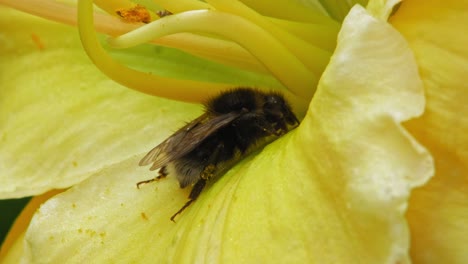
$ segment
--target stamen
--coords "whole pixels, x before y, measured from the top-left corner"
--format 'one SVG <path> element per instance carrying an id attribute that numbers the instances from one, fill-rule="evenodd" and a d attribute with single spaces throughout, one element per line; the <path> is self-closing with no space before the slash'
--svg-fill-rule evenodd
<path id="1" fill-rule="evenodd" d="M 137 71 L 120 64 L 111 58 L 100 45 L 93 27 L 93 19 L 92 0 L 80 0 L 78 3 L 78 16 L 79 32 L 84 48 L 89 56 L 100 70 L 112 79 L 128 87 L 138 91 L 163 97 L 190 102 L 199 102 L 204 101 L 207 97 L 217 94 L 222 90 L 227 89 L 233 86 L 228 84 L 217 84 L 167 78 Z"/>
<path id="2" fill-rule="evenodd" d="M 131 1 L 125 0 L 95 0 L 94 4 L 112 16 L 116 16 L 116 13 L 120 17 L 126 22 L 134 23 L 137 22 L 148 23 L 153 19 L 151 18 L 156 18 L 156 14 L 152 12 L 142 5 L 136 4 Z"/>
<path id="3" fill-rule="evenodd" d="M 115 16 L 115 11 L 118 9 L 128 9 L 133 7 L 137 5 L 131 1 L 125 0 L 94 0 L 94 4 L 96 5 L 103 10 L 107 12 L 107 13 Z"/>
<path id="4" fill-rule="evenodd" d="M 269 72 L 264 65 L 259 62 L 249 53 L 237 44 L 226 40 L 188 33 L 181 33 L 173 35 L 167 36 L 151 41 L 153 43 L 182 50 L 200 57 L 215 61 L 224 64 L 264 74 Z M 37 1 L 25 0 L 0 0 L 1 3 L 26 12 L 51 20 L 71 25 L 77 25 L 76 8 L 72 6 L 57 2 L 48 0 Z M 113 36 L 122 34 L 138 27 L 138 24 L 133 24 L 125 23 L 114 17 L 100 13 L 94 13 L 96 30 Z M 292 31 L 302 35 L 301 39 L 314 35 L 321 36 L 327 33 L 326 29 L 324 33 L 305 30 L 301 30 L 301 25 L 291 25 L 292 22 L 269 18 L 276 23 L 281 22 L 280 27 L 294 28 Z M 107 7 L 111 10 L 117 6 L 132 5 L 136 5 L 129 1 L 117 0 L 107 1 L 99 0 L 97 1 L 107 3 Z M 198 1 L 185 0 L 184 3 L 188 2 L 193 3 L 188 7 L 193 7 L 194 2 L 197 8 L 205 7 L 212 8 L 205 3 Z M 325 45 L 331 41 L 326 42 L 326 37 L 315 38 L 324 41 L 325 44 L 317 44 L 317 46 Z M 177 8 L 187 7 L 176 4 Z M 306 36 L 300 32 L 305 32 L 310 35 Z M 167 1 L 174 4 L 178 1 Z M 168 3 L 163 0 L 163 4 Z"/>
<path id="5" fill-rule="evenodd" d="M 30 14 L 45 18 L 46 19 L 60 22 L 71 25 L 76 25 L 76 9 L 70 6 L 60 3 L 54 1 L 46 0 L 41 1 L 21 0 L 0 0 L 0 4 L 5 5 Z"/>
<path id="6" fill-rule="evenodd" d="M 308 43 L 301 39 L 278 27 L 274 24 L 267 20 L 262 16 L 239 1 L 235 0 L 208 0 L 206 1 L 218 10 L 230 13 L 244 18 L 252 22 L 275 37 L 311 71 L 317 76 L 320 76 L 328 63 L 331 56 L 331 52 L 323 50 Z M 311 84 L 315 87 L 316 83 Z"/>
<path id="7" fill-rule="evenodd" d="M 50 0 L 33 1 L 31 0 L 0 0 L 0 3 L 24 12 L 50 20 L 74 26 L 77 26 L 77 11 L 76 7 L 57 2 Z M 96 30 L 111 35 L 118 35 L 133 30 L 139 26 L 121 22 L 119 19 L 100 13 L 95 13 L 94 15 L 96 22 Z"/>
<path id="8" fill-rule="evenodd" d="M 275 38 L 263 29 L 252 23 L 240 17 L 215 11 L 197 10 L 199 11 L 190 11 L 165 17 L 165 18 L 140 27 L 133 31 L 116 38 L 109 40 L 109 44 L 114 47 L 121 48 L 129 47 L 148 42 L 153 39 L 172 34 L 183 32 L 202 32 L 214 34 L 233 40 L 241 45 L 265 65 L 274 76 L 296 95 L 307 98 L 311 98 L 318 78 L 313 74 L 292 54 Z"/>
<path id="9" fill-rule="evenodd" d="M 296 22 L 292 21 L 273 18 L 268 19 L 282 29 L 300 38 L 310 44 L 330 52 L 334 51 L 336 44 L 336 38 L 338 34 L 340 27 L 334 24 L 327 25 Z"/>
<path id="10" fill-rule="evenodd" d="M 307 1 L 275 0 L 275 4 L 271 4 L 271 0 L 241 0 L 244 4 L 252 8 L 262 15 L 293 21 L 325 25 L 333 25 L 340 26 L 337 22 L 330 18 L 328 14 L 323 7 L 321 3 L 323 1 Z"/>
<path id="11" fill-rule="evenodd" d="M 151 22 L 151 15 L 149 11 L 144 7 L 140 5 L 136 5 L 136 6 L 129 8 L 120 8 L 116 9 L 115 13 L 121 17 L 125 22 L 132 23 L 147 23 Z"/>
<path id="12" fill-rule="evenodd" d="M 90 56 L 99 68 L 105 73 L 117 81 L 132 88 L 143 92 L 180 100 L 199 102 L 201 99 L 227 88 L 232 88 L 232 84 L 216 84 L 191 81 L 175 80 L 156 76 L 135 71 L 117 63 L 104 51 L 95 37 L 95 30 L 111 35 L 119 35 L 139 27 L 139 24 L 131 24 L 123 22 L 115 16 L 94 12 L 95 29 L 91 26 L 93 22 L 90 22 L 87 29 L 82 27 L 80 29 L 85 49 L 90 52 Z M 263 64 L 262 64 L 243 48 L 236 43 L 223 39 L 189 33 L 180 33 L 159 38 L 151 42 L 165 46 L 177 48 L 198 56 L 210 59 L 221 63 L 262 73 L 268 72 Z M 28 0 L 0 0 L 0 3 L 28 13 L 58 22 L 75 26 L 77 22 L 77 10 L 75 6 L 49 0 L 34 1 Z M 188 9 L 215 9 L 202 1 L 186 0 L 182 1 L 162 0 L 164 7 L 181 12 Z M 307 107 L 307 97 L 296 97 L 289 91 L 283 91 L 290 101 L 297 101 L 296 106 L 303 110 Z M 99 4 L 108 3 L 113 11 L 115 6 L 123 7 L 122 1 L 132 6 L 135 3 L 125 0 L 98 0 Z M 93 21 L 91 10 L 87 17 L 81 17 L 80 20 L 88 18 Z M 151 4 L 154 10 L 161 10 L 163 7 Z M 165 90 L 158 91 L 157 86 L 165 86 Z M 282 21 L 280 28 L 288 21 Z M 273 21 L 273 18 L 267 18 Z M 255 87 L 265 89 L 259 86 Z"/>
<path id="13" fill-rule="evenodd" d="M 366 0 L 349 0 L 345 1 L 341 0 L 319 0 L 319 1 L 322 5 L 328 14 L 336 20 L 341 22 L 354 4 L 359 3 L 365 7 L 368 1 Z"/>
<path id="14" fill-rule="evenodd" d="M 176 48 L 185 51 L 194 55 L 228 65 L 260 73 L 268 73 L 264 66 L 256 60 L 253 56 L 238 45 L 229 41 L 201 36 L 188 33 L 180 33 L 180 34 L 168 36 L 152 41 L 152 43 L 168 47 Z M 50 20 L 74 26 L 77 25 L 76 7 L 53 1 L 47 0 L 36 1 L 26 0 L 0 0 L 0 3 L 18 10 Z M 100 13 L 94 13 L 96 31 L 114 36 L 120 35 L 139 27 L 139 25 L 125 23 L 114 17 Z M 114 10 L 114 4 L 110 10 Z"/>
<path id="15" fill-rule="evenodd" d="M 179 13 L 192 10 L 213 9 L 210 5 L 204 2 L 196 0 L 176 0 L 178 1 L 170 0 L 157 0 L 157 4 L 163 7 L 167 10 L 175 14 L 175 13 Z"/>
<path id="16" fill-rule="evenodd" d="M 158 39 L 153 40 L 153 42 L 163 46 L 171 47 L 179 49 L 191 54 L 227 65 L 228 65 L 264 74 L 268 74 L 269 72 L 263 64 L 262 64 L 243 48 L 236 43 L 226 40 L 188 33 L 177 33 L 177 34 L 165 36 Z"/>

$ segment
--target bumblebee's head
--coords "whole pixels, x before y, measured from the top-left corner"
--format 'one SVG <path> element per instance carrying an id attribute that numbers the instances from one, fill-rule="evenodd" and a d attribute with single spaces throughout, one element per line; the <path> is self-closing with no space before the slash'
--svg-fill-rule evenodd
<path id="1" fill-rule="evenodd" d="M 265 116 L 266 120 L 274 124 L 277 129 L 285 131 L 290 130 L 286 128 L 288 125 L 295 126 L 299 124 L 299 122 L 288 103 L 287 103 L 282 95 L 273 93 L 265 96 L 264 101 L 263 109 Z"/>

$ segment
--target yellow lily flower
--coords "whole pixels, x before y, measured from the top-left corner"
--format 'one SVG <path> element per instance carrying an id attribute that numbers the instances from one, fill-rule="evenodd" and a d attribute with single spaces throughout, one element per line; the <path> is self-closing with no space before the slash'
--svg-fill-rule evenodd
<path id="1" fill-rule="evenodd" d="M 48 200 L 36 213 L 27 231 L 24 244 L 21 236 L 4 257 L 5 261 L 17 262 L 18 258 L 38 262 L 80 262 L 90 260 L 97 262 L 294 262 L 370 262 L 408 262 L 409 234 L 405 212 L 411 189 L 425 183 L 432 174 L 432 158 L 399 123 L 422 115 L 424 108 L 423 84 L 428 97 L 427 107 L 432 115 L 441 113 L 437 95 L 428 96 L 441 80 L 432 76 L 433 65 L 417 35 L 429 20 L 414 15 L 414 1 L 404 2 L 390 20 L 406 39 L 386 22 L 394 3 L 373 0 L 367 10 L 357 6 L 350 11 L 342 25 L 336 49 L 324 73 L 319 66 L 326 60 L 326 47 L 333 49 L 333 44 L 316 43 L 304 46 L 297 36 L 306 38 L 297 24 L 281 22 L 264 36 L 276 36 L 278 56 L 270 60 L 253 43 L 240 43 L 263 63 L 259 65 L 243 50 L 222 39 L 203 39 L 231 47 L 235 56 L 185 47 L 187 51 L 255 72 L 255 74 L 225 69 L 220 83 L 237 84 L 232 80 L 241 75 L 241 84 L 278 88 L 288 87 L 298 112 L 307 112 L 300 127 L 256 154 L 248 157 L 209 187 L 175 225 L 167 219 L 186 199 L 188 190 L 180 190 L 174 179 L 169 178 L 151 187 L 135 190 L 135 182 L 153 177 L 151 173 L 135 166 L 144 152 L 162 140 L 184 120 L 196 116 L 197 106 L 139 94 L 110 82 L 88 63 L 71 29 L 4 10 L 3 23 L 13 21 L 9 36 L 10 43 L 1 52 L 8 60 L 2 64 L 0 119 L 2 197 L 17 197 L 40 193 L 55 188 L 74 187 Z M 447 183 L 444 175 L 466 176 L 466 137 L 462 133 L 468 122 L 462 118 L 454 137 L 444 138 L 444 124 L 455 118 L 456 111 L 467 112 L 461 100 L 464 92 L 460 75 L 455 75 L 451 98 L 456 102 L 436 118 L 424 116 L 405 124 L 431 151 L 447 170 L 437 172 L 437 184 L 429 184 L 412 194 L 408 215 L 411 231 L 423 235 L 411 237 L 411 258 L 427 262 L 427 255 L 421 247 L 429 242 L 435 257 L 448 257 L 444 241 L 431 243 L 430 232 L 417 226 L 421 210 L 431 205 L 417 198 L 419 191 L 423 197 L 435 189 L 451 190 L 455 183 Z M 87 46 L 88 52 L 103 72 L 126 85 L 148 93 L 159 93 L 152 90 L 152 76 L 130 81 L 117 73 L 112 71 L 92 46 Z M 234 5 L 225 10 L 224 1 L 206 1 L 218 9 L 248 21 L 246 29 L 253 24 L 265 32 L 265 19 Z M 136 60 L 123 52 L 116 55 L 128 63 L 132 60 L 142 69 L 150 63 L 143 58 L 150 52 L 136 49 Z M 255 9 L 270 16 L 293 20 L 290 16 L 256 0 Z M 177 18 L 186 18 L 187 6 L 195 2 L 183 1 L 184 5 L 172 6 Z M 207 85 L 211 88 L 181 99 L 186 100 L 222 89 L 227 84 Z M 324 8 L 339 21 L 348 12 L 330 5 Z M 191 81 L 179 82 L 177 77 L 171 84 L 176 88 L 203 87 Z M 299 21 L 311 17 L 306 8 L 297 8 L 293 14 Z M 115 47 L 128 44 L 123 36 L 108 42 Z M 438 8 L 450 12 L 433 3 L 421 14 L 429 14 Z M 464 193 L 447 198 L 447 204 L 462 200 Z M 29 32 L 31 45 L 14 32 Z M 456 160 L 436 154 L 437 150 L 457 156 Z M 467 207 L 462 205 L 447 213 L 464 213 Z M 454 65 L 440 62 L 441 74 Z M 315 90 L 313 82 L 318 82 L 318 88 L 310 105 L 306 104 Z M 455 261 L 463 260 L 463 251 L 450 257 Z M 198 78 L 193 74 L 189 78 L 204 82 L 214 77 Z M 432 225 L 442 225 L 437 217 L 430 217 Z M 34 60 L 42 69 L 24 73 L 27 68 L 37 69 Z M 441 128 L 428 136 L 429 128 Z M 450 227 L 446 227 L 450 235 L 457 236 Z M 180 42 L 166 38 L 166 44 Z M 279 82 L 265 75 L 269 71 Z M 57 42 L 42 43 L 52 37 Z M 295 44 L 308 49 L 304 49 L 294 50 Z M 153 79 L 165 84 L 171 80 Z M 446 21 L 448 29 L 454 21 Z M 40 51 L 31 52 L 31 46 Z"/>

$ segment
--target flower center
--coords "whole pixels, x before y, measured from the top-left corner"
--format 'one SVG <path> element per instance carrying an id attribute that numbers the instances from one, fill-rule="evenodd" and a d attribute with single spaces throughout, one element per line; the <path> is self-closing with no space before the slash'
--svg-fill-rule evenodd
<path id="1" fill-rule="evenodd" d="M 100 70 L 114 80 L 128 87 L 142 92 L 184 101 L 198 102 L 223 90 L 238 86 L 231 83 L 214 83 L 209 81 L 183 80 L 135 70 L 113 59 L 102 46 L 96 35 L 96 31 L 112 36 L 108 41 L 108 47 L 116 49 L 124 49 L 149 43 L 176 48 L 199 57 L 262 75 L 268 74 L 276 78 L 283 85 L 285 96 L 294 97 L 305 105 L 314 94 L 317 82 L 327 64 L 336 44 L 336 36 L 342 19 L 352 5 L 346 1 L 339 4 L 326 1 L 302 6 L 298 3 L 279 0 L 273 5 L 268 1 L 238 1 L 208 0 L 204 2 L 195 0 L 172 1 L 168 0 L 160 0 L 155 4 L 144 6 L 125 0 L 95 0 L 94 3 L 107 13 L 93 10 L 93 0 L 78 0 L 78 11 L 74 6 L 49 0 L 40 1 L 22 0 L 0 0 L 0 3 L 55 21 L 78 26 L 83 45 L 89 56 Z M 270 89 L 259 84 L 260 89 Z M 168 14 L 161 17 L 157 14 Z"/>

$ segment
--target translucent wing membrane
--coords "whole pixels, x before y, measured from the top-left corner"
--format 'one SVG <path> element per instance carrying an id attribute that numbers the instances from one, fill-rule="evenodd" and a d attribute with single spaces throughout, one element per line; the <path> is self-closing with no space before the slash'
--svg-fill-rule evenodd
<path id="1" fill-rule="evenodd" d="M 231 113 L 215 116 L 206 113 L 202 115 L 177 131 L 173 135 L 151 150 L 139 163 L 140 166 L 145 166 L 154 163 L 149 170 L 154 170 L 163 166 L 174 160 L 178 159 L 191 151 L 198 146 L 204 140 L 214 132 L 230 123 L 241 115 L 241 112 L 231 112 Z"/>

